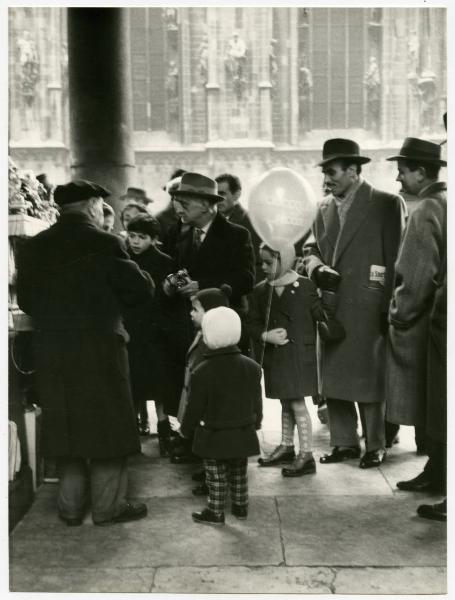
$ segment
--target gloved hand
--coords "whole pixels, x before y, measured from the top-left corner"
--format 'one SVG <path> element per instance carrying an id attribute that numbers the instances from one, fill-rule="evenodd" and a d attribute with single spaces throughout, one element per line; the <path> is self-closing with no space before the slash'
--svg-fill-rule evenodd
<path id="1" fill-rule="evenodd" d="M 315 279 L 317 284 L 320 289 L 335 292 L 337 291 L 341 278 L 340 274 L 336 271 L 326 265 L 324 265 L 319 267 L 316 271 Z"/>
<path id="2" fill-rule="evenodd" d="M 275 328 L 262 334 L 262 338 L 264 342 L 279 346 L 286 344 L 290 341 L 287 338 L 287 331 L 283 328 Z"/>
<path id="3" fill-rule="evenodd" d="M 332 291 L 322 290 L 321 297 L 321 303 L 324 313 L 325 319 L 318 322 L 318 329 L 321 339 L 327 342 L 338 342 L 345 338 L 346 334 L 345 330 L 341 323 L 335 318 L 336 309 L 338 304 L 338 295 Z"/>

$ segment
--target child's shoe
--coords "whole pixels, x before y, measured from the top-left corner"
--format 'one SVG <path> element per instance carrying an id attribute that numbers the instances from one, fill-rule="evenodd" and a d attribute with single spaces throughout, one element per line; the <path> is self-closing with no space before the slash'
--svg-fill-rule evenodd
<path id="1" fill-rule="evenodd" d="M 232 504 L 231 509 L 232 515 L 236 517 L 236 518 L 240 520 L 244 520 L 247 519 L 248 513 L 248 506 L 246 505 L 242 505 Z"/>
<path id="2" fill-rule="evenodd" d="M 209 490 L 207 485 L 205 483 L 201 483 L 201 484 L 192 489 L 192 494 L 196 496 L 206 496 L 209 494 Z"/>
<path id="3" fill-rule="evenodd" d="M 259 458 L 258 462 L 261 467 L 265 467 L 272 466 L 284 463 L 291 462 L 295 459 L 295 455 L 294 446 L 286 446 L 281 444 L 276 447 L 270 455 L 264 458 Z"/>
<path id="4" fill-rule="evenodd" d="M 225 526 L 225 517 L 224 513 L 217 514 L 213 512 L 210 509 L 206 508 L 200 512 L 196 512 L 192 513 L 193 522 L 194 521 L 197 523 L 218 526 Z"/>
<path id="5" fill-rule="evenodd" d="M 206 477 L 205 472 L 205 470 L 203 470 L 195 473 L 191 475 L 192 480 L 199 483 L 205 482 Z"/>
<path id="6" fill-rule="evenodd" d="M 314 458 L 310 458 L 309 460 L 305 460 L 302 456 L 298 456 L 291 465 L 287 468 L 282 468 L 282 473 L 283 477 L 297 477 L 302 476 L 308 474 L 312 474 L 316 473 L 316 464 Z"/>

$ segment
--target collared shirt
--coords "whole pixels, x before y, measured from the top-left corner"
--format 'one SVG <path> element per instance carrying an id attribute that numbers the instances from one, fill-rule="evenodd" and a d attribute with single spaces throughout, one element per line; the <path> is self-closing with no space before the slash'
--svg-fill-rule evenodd
<path id="1" fill-rule="evenodd" d="M 212 220 L 207 223 L 207 224 L 200 228 L 194 227 L 196 228 L 194 228 L 196 232 L 200 232 L 199 239 L 199 244 L 202 244 L 213 222 L 213 218 Z"/>
<path id="2" fill-rule="evenodd" d="M 340 224 L 340 233 L 345 223 L 347 216 L 347 214 L 354 200 L 355 195 L 363 181 L 363 180 L 360 176 L 359 179 L 356 183 L 351 186 L 343 197 L 339 197 L 333 196 L 334 201 L 337 208 Z"/>

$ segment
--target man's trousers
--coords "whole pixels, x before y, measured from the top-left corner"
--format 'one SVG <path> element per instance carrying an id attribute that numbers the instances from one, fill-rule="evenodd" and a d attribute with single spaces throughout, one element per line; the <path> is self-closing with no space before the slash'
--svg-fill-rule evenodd
<path id="1" fill-rule="evenodd" d="M 359 437 L 357 431 L 357 417 L 356 406 L 354 402 L 339 399 L 327 398 L 327 403 L 331 446 L 341 446 L 348 447 L 360 445 Z M 358 403 L 359 411 L 362 416 L 362 420 L 365 428 L 366 442 L 366 451 L 373 451 L 385 447 L 385 402 L 379 403 Z"/>
<path id="2" fill-rule="evenodd" d="M 92 517 L 93 521 L 97 522 L 109 520 L 122 512 L 126 505 L 126 498 L 128 481 L 127 458 L 97 459 L 89 459 L 69 457 L 58 459 L 59 475 L 59 486 L 57 502 L 60 516 L 64 518 L 83 518 L 86 509 L 91 505 Z"/>

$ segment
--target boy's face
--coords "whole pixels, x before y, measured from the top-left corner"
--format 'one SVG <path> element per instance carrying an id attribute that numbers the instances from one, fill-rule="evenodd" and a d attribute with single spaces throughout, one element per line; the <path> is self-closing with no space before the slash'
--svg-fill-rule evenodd
<path id="1" fill-rule="evenodd" d="M 191 300 L 192 306 L 190 314 L 193 323 L 199 330 L 201 327 L 202 321 L 205 311 L 200 302 L 196 298 Z"/>
<path id="2" fill-rule="evenodd" d="M 134 254 L 140 254 L 146 250 L 152 245 L 153 241 L 150 235 L 138 232 L 132 231 L 128 231 L 128 240 L 129 246 L 131 250 Z"/>
<path id="3" fill-rule="evenodd" d="M 277 257 L 273 256 L 271 253 L 266 250 L 260 250 L 261 264 L 262 269 L 268 281 L 274 280 L 278 276 L 280 269 L 279 261 Z"/>

